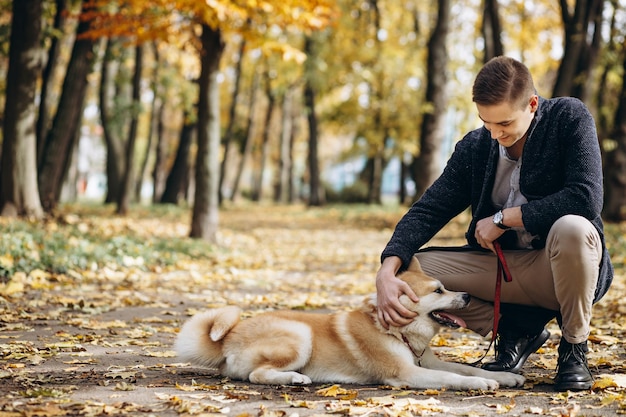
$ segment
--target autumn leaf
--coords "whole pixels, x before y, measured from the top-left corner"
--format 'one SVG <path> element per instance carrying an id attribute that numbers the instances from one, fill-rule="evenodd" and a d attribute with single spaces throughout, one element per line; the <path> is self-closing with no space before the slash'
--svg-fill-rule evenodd
<path id="1" fill-rule="evenodd" d="M 323 397 L 339 397 L 342 399 L 355 399 L 358 395 L 358 391 L 354 390 L 347 390 L 343 388 L 339 385 L 331 385 L 331 386 L 317 390 L 316 394 Z"/>
<path id="2" fill-rule="evenodd" d="M 604 390 L 608 388 L 614 387 L 618 387 L 619 386 L 612 378 L 608 377 L 604 377 L 600 379 L 596 379 L 593 384 L 591 389 L 594 391 Z"/>

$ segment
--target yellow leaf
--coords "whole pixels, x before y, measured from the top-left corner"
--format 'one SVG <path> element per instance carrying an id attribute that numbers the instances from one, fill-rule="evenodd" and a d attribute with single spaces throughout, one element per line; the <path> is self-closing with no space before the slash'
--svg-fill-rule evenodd
<path id="1" fill-rule="evenodd" d="M 604 378 L 596 380 L 592 386 L 592 390 L 596 391 L 599 390 L 603 390 L 612 387 L 618 387 L 618 385 L 612 378 L 608 377 L 604 377 Z"/>
<path id="2" fill-rule="evenodd" d="M 11 281 L 3 285 L 2 283 L 0 286 L 0 295 L 6 296 L 10 296 L 15 295 L 15 294 L 24 292 L 24 284 L 20 282 Z"/>
<path id="3" fill-rule="evenodd" d="M 0 267 L 2 267 L 6 269 L 11 269 L 14 265 L 14 259 L 12 255 L 10 254 L 3 254 L 5 255 L 0 255 Z"/>
<path id="4" fill-rule="evenodd" d="M 197 389 L 193 386 L 185 385 L 181 385 L 177 382 L 175 385 L 176 389 L 183 391 L 190 392 L 192 392 L 196 390 Z"/>
<path id="5" fill-rule="evenodd" d="M 172 358 L 177 356 L 175 351 L 164 351 L 162 352 L 148 352 L 144 353 L 144 356 L 155 357 L 168 358 Z"/>
<path id="6" fill-rule="evenodd" d="M 325 388 L 320 389 L 316 391 L 316 395 L 327 397 L 340 397 L 347 400 L 356 398 L 359 393 L 355 390 L 347 390 L 339 386 L 341 385 L 332 385 L 332 386 Z"/>
<path id="7" fill-rule="evenodd" d="M 339 395 L 347 393 L 347 390 L 346 390 L 338 385 L 335 384 L 326 388 L 322 388 L 316 391 L 316 394 L 320 396 L 329 397 L 335 397 Z"/>

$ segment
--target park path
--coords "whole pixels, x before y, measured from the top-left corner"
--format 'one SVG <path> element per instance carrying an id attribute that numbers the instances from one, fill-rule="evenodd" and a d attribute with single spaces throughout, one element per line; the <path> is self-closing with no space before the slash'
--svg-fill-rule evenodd
<path id="1" fill-rule="evenodd" d="M 219 247 L 205 257 L 183 260 L 170 267 L 147 267 L 130 254 L 125 265 L 110 266 L 52 276 L 41 272 L 13 276 L 13 291 L 5 290 L 0 311 L 0 394 L 0 416 L 216 415 L 247 416 L 384 415 L 486 416 L 491 415 L 611 416 L 626 412 L 624 330 L 626 303 L 616 292 L 624 293 L 624 278 L 619 275 L 612 294 L 597 307 L 590 361 L 601 384 L 594 392 L 554 393 L 550 387 L 555 368 L 558 328 L 551 323 L 552 337 L 538 355 L 531 356 L 525 373 L 529 381 L 525 389 L 462 393 L 431 390 L 421 391 L 374 386 L 313 386 L 309 387 L 261 386 L 222 378 L 213 370 L 196 369 L 178 362 L 171 347 L 181 323 L 194 313 L 216 305 L 235 304 L 245 307 L 247 314 L 273 308 L 292 308 L 324 311 L 354 307 L 367 294 L 373 292 L 379 253 L 389 237 L 399 213 L 378 214 L 276 207 L 272 208 L 228 210 L 222 214 Z M 443 332 L 434 342 L 437 351 L 448 360 L 470 362 L 485 351 L 488 342 L 464 330 Z M 156 227 L 153 219 L 122 219 L 105 218 L 85 220 L 106 229 L 108 222 L 128 222 L 123 228 L 130 233 L 162 233 L 164 238 L 185 237 L 185 218 L 166 227 Z M 453 226 L 438 237 L 438 244 L 457 244 L 463 228 Z"/>

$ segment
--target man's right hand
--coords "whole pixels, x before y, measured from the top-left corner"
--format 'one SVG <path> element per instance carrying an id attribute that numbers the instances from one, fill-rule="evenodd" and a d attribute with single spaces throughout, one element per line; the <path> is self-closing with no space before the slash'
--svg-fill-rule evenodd
<path id="1" fill-rule="evenodd" d="M 401 260 L 397 257 L 394 256 L 385 258 L 376 276 L 377 300 L 377 312 L 380 323 L 387 329 L 390 325 L 397 327 L 407 325 L 415 318 L 417 314 L 403 306 L 399 300 L 400 296 L 404 294 L 410 298 L 413 302 L 418 302 L 419 298 L 417 296 L 407 283 L 398 278 L 396 274 L 401 265 Z"/>

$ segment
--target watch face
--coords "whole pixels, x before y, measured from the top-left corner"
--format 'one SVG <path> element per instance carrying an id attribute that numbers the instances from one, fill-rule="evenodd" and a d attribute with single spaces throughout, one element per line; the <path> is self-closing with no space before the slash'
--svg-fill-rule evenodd
<path id="1" fill-rule="evenodd" d="M 497 224 L 502 222 L 502 218 L 503 216 L 501 211 L 498 211 L 494 216 L 494 223 L 498 223 Z"/>

